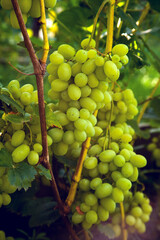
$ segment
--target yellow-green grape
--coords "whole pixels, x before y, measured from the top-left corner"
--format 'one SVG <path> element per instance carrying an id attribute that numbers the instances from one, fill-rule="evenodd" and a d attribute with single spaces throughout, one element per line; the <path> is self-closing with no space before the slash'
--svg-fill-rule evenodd
<path id="1" fill-rule="evenodd" d="M 67 44 L 63 44 L 59 46 L 58 49 L 58 53 L 62 54 L 65 59 L 70 60 L 75 54 L 75 49 L 69 45 Z"/>
<path id="2" fill-rule="evenodd" d="M 127 45 L 123 44 L 118 44 L 114 46 L 112 50 L 112 54 L 115 55 L 116 54 L 121 57 L 127 54 L 128 53 L 128 49 Z"/>
<path id="3" fill-rule="evenodd" d="M 56 5 L 57 1 L 58 0 L 44 0 L 45 4 L 45 7 L 48 8 L 52 8 Z"/>
<path id="4" fill-rule="evenodd" d="M 3 204 L 4 206 L 5 204 L 5 206 L 10 204 L 11 200 L 11 198 L 9 194 L 3 192 L 2 194 Z"/>
<path id="5" fill-rule="evenodd" d="M 127 215 L 126 218 L 126 223 L 130 226 L 134 226 L 136 222 L 136 218 L 135 217 L 131 215 Z"/>
<path id="6" fill-rule="evenodd" d="M 112 81 L 116 81 L 119 77 L 119 70 L 117 68 L 116 64 L 109 60 L 110 61 L 106 61 L 104 65 L 104 71 L 107 77 Z"/>
<path id="7" fill-rule="evenodd" d="M 129 190 L 132 186 L 132 185 L 131 181 L 126 178 L 119 178 L 116 183 L 116 186 L 120 189 L 124 191 Z"/>
<path id="8" fill-rule="evenodd" d="M 88 97 L 91 93 L 91 88 L 87 85 L 81 88 L 81 97 L 83 98 Z"/>
<path id="9" fill-rule="evenodd" d="M 7 87 L 10 92 L 10 87 L 14 85 L 18 88 L 20 88 L 20 84 L 18 80 L 11 80 L 8 85 Z"/>
<path id="10" fill-rule="evenodd" d="M 116 208 L 116 205 L 115 200 L 114 202 L 112 198 L 104 198 L 100 200 L 101 205 L 110 213 L 113 213 L 114 212 Z"/>
<path id="11" fill-rule="evenodd" d="M 52 63 L 56 65 L 62 64 L 64 62 L 64 58 L 62 54 L 58 53 L 58 51 L 54 51 L 50 56 L 49 58 L 51 63 Z"/>
<path id="12" fill-rule="evenodd" d="M 21 92 L 19 88 L 15 85 L 11 85 L 10 88 L 10 92 L 14 98 L 15 99 L 19 99 L 21 95 Z"/>
<path id="13" fill-rule="evenodd" d="M 49 63 L 47 66 L 47 70 L 49 74 L 53 76 L 54 78 L 58 78 L 57 72 L 58 68 L 58 65 L 52 64 L 54 63 Z"/>
<path id="14" fill-rule="evenodd" d="M 47 138 L 48 146 L 51 146 L 53 142 L 52 138 L 48 135 L 47 134 Z"/>
<path id="15" fill-rule="evenodd" d="M 98 205 L 98 210 L 97 211 L 99 220 L 103 221 L 107 221 L 109 217 L 109 212 L 104 208 L 100 205 L 99 207 Z"/>
<path id="16" fill-rule="evenodd" d="M 82 65 L 82 69 L 81 69 L 83 73 L 87 74 L 88 75 L 94 72 L 96 68 L 95 61 L 94 59 L 89 59 Z"/>
<path id="17" fill-rule="evenodd" d="M 42 145 L 38 143 L 35 143 L 33 146 L 34 151 L 38 153 L 41 153 L 43 149 Z"/>
<path id="18" fill-rule="evenodd" d="M 84 214 L 80 214 L 77 212 L 75 212 L 72 216 L 72 221 L 74 224 L 78 224 L 82 222 L 84 219 L 85 215 Z"/>
<path id="19" fill-rule="evenodd" d="M 31 8 L 32 4 L 32 0 L 18 0 L 19 5 L 22 12 L 23 13 L 28 13 Z"/>
<path id="20" fill-rule="evenodd" d="M 31 97 L 31 102 L 38 103 L 38 91 L 36 90 L 32 92 Z"/>
<path id="21" fill-rule="evenodd" d="M 128 178 L 132 176 L 134 171 L 133 165 L 129 162 L 126 162 L 122 168 L 121 171 L 124 177 Z"/>
<path id="22" fill-rule="evenodd" d="M 96 194 L 97 198 L 101 199 L 106 197 L 110 195 L 112 192 L 112 186 L 108 183 L 101 183 L 103 184 L 99 184 L 96 189 L 95 192 L 95 196 Z"/>
<path id="23" fill-rule="evenodd" d="M 87 82 L 88 82 L 88 78 L 86 74 L 82 73 L 78 73 L 75 77 L 74 80 L 75 84 L 79 87 L 83 87 L 86 86 Z"/>
<path id="24" fill-rule="evenodd" d="M 25 105 L 25 106 L 30 104 L 32 100 L 31 95 L 29 92 L 23 92 L 20 97 L 20 100 L 23 105 Z"/>
<path id="25" fill-rule="evenodd" d="M 122 64 L 125 65 L 129 62 L 129 59 L 127 55 L 123 56 L 120 58 Z"/>
<path id="26" fill-rule="evenodd" d="M 91 228 L 92 226 L 92 224 L 88 223 L 85 219 L 82 223 L 82 225 L 83 229 L 87 230 Z"/>
<path id="27" fill-rule="evenodd" d="M 17 18 L 16 14 L 15 13 L 13 9 L 10 13 L 10 22 L 13 28 L 18 29 L 20 28 Z M 26 14 L 22 14 L 25 25 L 27 21 L 27 15 Z"/>
<path id="28" fill-rule="evenodd" d="M 88 58 L 90 58 L 91 59 L 96 57 L 97 55 L 97 51 L 93 49 L 90 49 L 87 53 Z"/>
<path id="29" fill-rule="evenodd" d="M 28 158 L 28 163 L 31 165 L 36 165 L 39 161 L 39 157 L 38 153 L 34 151 L 30 151 L 30 153 L 28 155 L 27 160 Z"/>
<path id="30" fill-rule="evenodd" d="M 2 8 L 7 10 L 11 10 L 13 7 L 11 0 L 1 0 L 1 4 Z"/>
<path id="31" fill-rule="evenodd" d="M 51 86 L 52 90 L 56 92 L 60 92 L 66 90 L 68 86 L 68 82 L 58 79 L 56 79 L 52 81 Z"/>
<path id="32" fill-rule="evenodd" d="M 69 64 L 67 63 L 62 63 L 58 68 L 58 76 L 60 80 L 67 81 L 70 79 L 71 75 L 71 68 Z"/>
<path id="33" fill-rule="evenodd" d="M 95 58 L 95 62 L 96 66 L 103 66 L 104 64 L 104 58 L 102 56 L 98 56 Z"/>
<path id="34" fill-rule="evenodd" d="M 24 85 L 20 88 L 21 92 L 21 93 L 26 92 L 32 93 L 34 89 L 32 84 L 26 84 Z"/>
<path id="35" fill-rule="evenodd" d="M 87 59 L 88 58 L 87 53 L 87 51 L 81 49 L 79 50 L 78 50 L 75 56 L 75 60 L 80 63 L 84 63 Z"/>
<path id="36" fill-rule="evenodd" d="M 63 143 L 65 142 L 61 142 L 53 145 L 53 149 L 54 153 L 58 156 L 63 156 L 67 153 L 68 149 L 68 144 Z"/>
<path id="37" fill-rule="evenodd" d="M 56 100 L 59 99 L 60 95 L 60 93 L 52 90 L 53 89 L 49 89 L 48 93 L 48 97 L 52 99 L 52 100 Z"/>
<path id="38" fill-rule="evenodd" d="M 32 4 L 31 8 L 29 12 L 30 16 L 34 18 L 39 18 L 41 15 L 40 0 L 32 0 Z"/>
<path id="39" fill-rule="evenodd" d="M 81 72 L 82 64 L 77 62 L 78 63 L 73 64 L 72 67 L 72 76 L 77 76 L 75 75 Z"/>
<path id="40" fill-rule="evenodd" d="M 124 198 L 124 194 L 123 194 L 122 190 L 121 190 L 118 188 L 113 188 L 112 195 L 112 199 L 117 203 L 123 202 Z"/>
<path id="41" fill-rule="evenodd" d="M 2 240 L 6 240 L 5 232 L 4 231 L 0 231 L 0 239 Z"/>
<path id="42" fill-rule="evenodd" d="M 12 152 L 12 157 L 14 162 L 17 163 L 22 161 L 25 160 L 25 159 L 28 155 L 30 151 L 30 150 L 29 146 L 28 146 L 24 144 L 23 144 L 19 146 Z"/>
<path id="43" fill-rule="evenodd" d="M 102 91 L 97 88 L 93 88 L 95 89 L 92 89 L 92 91 L 90 95 L 90 98 L 94 100 L 96 102 L 102 102 L 104 99 L 104 95 Z"/>
<path id="44" fill-rule="evenodd" d="M 63 137 L 64 132 L 63 131 L 62 129 L 57 128 L 53 128 L 48 131 L 48 135 L 52 138 L 53 142 L 53 143 L 57 143 L 61 141 Z"/>
<path id="45" fill-rule="evenodd" d="M 1 190 L 5 192 L 10 194 L 15 192 L 17 190 L 16 186 L 11 185 L 8 179 L 7 173 L 6 175 L 3 175 L 2 177 L 2 181 L 3 183 L 1 187 Z"/>
<path id="46" fill-rule="evenodd" d="M 87 109 L 92 113 L 94 112 L 96 108 L 96 104 L 95 101 L 88 97 L 85 97 L 80 99 L 80 104 L 82 108 L 86 108 Z"/>
<path id="47" fill-rule="evenodd" d="M 19 130 L 15 132 L 12 136 L 11 142 L 12 146 L 16 147 L 22 144 L 24 140 L 25 136 L 25 132 L 23 130 Z"/>
<path id="48" fill-rule="evenodd" d="M 147 162 L 146 158 L 144 156 L 137 154 L 132 156 L 131 155 L 130 161 L 133 165 L 134 166 L 140 168 L 144 167 L 145 165 L 146 167 Z"/>
<path id="49" fill-rule="evenodd" d="M 81 46 L 84 50 L 85 49 L 88 47 L 91 48 L 95 48 L 96 44 L 95 40 L 93 39 L 92 38 L 90 42 L 90 38 L 87 38 L 83 40 L 82 39 Z"/>
<path id="50" fill-rule="evenodd" d="M 106 150 L 102 152 L 101 152 L 99 156 L 100 161 L 105 162 L 111 162 L 114 158 L 116 155 L 116 153 L 112 150 Z"/>

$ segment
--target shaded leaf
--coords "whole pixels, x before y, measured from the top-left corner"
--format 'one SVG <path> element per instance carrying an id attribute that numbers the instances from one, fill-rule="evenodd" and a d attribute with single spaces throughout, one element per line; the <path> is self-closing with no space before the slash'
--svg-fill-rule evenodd
<path id="1" fill-rule="evenodd" d="M 160 11 L 160 5 L 159 2 L 160 4 L 159 0 L 153 0 L 155 1 L 151 0 L 148 0 L 151 6 L 151 8 L 156 9 L 154 10 Z"/>
<path id="2" fill-rule="evenodd" d="M 30 121 L 31 115 L 28 113 L 24 113 L 23 115 L 19 113 L 17 113 L 11 112 L 7 114 L 4 113 L 2 117 L 5 121 L 7 121 L 15 123 L 22 123 Z"/>
<path id="3" fill-rule="evenodd" d="M 141 137 L 145 139 L 149 139 L 150 135 L 149 130 L 141 130 L 138 125 L 136 120 L 131 120 L 126 122 L 131 126 L 132 126 L 135 131 L 136 135 L 139 135 L 137 136 Z"/>
<path id="4" fill-rule="evenodd" d="M 8 174 L 8 178 L 11 184 L 17 187 L 18 189 L 19 190 L 23 188 L 26 190 L 30 187 L 31 187 L 31 183 L 35 178 L 35 176 L 37 173 L 34 167 L 24 162 L 22 162 L 18 164 L 13 167 L 15 168 L 9 169 Z"/>
<path id="5" fill-rule="evenodd" d="M 11 106 L 17 109 L 17 111 L 23 114 L 25 114 L 25 112 L 20 105 L 16 102 L 9 96 L 5 94 L 0 94 L 0 99 L 5 103 L 8 105 L 12 105 Z"/>
<path id="6" fill-rule="evenodd" d="M 13 161 L 12 163 L 12 158 L 11 154 L 6 150 L 8 149 L 2 148 L 0 151 L 0 166 L 3 167 L 12 167 Z"/>
<path id="7" fill-rule="evenodd" d="M 125 23 L 128 27 L 132 29 L 133 28 L 137 29 L 137 26 L 135 21 L 132 17 L 132 16 L 127 13 L 126 13 L 121 9 L 123 8 L 118 8 L 118 15 Z"/>
<path id="8" fill-rule="evenodd" d="M 36 168 L 38 172 L 41 176 L 45 176 L 48 180 L 51 180 L 51 176 L 50 171 L 41 165 L 38 165 Z"/>
<path id="9" fill-rule="evenodd" d="M 76 167 L 77 162 L 73 160 L 63 156 L 56 156 L 56 157 L 58 161 L 59 162 L 69 167 L 74 168 Z"/>
<path id="10" fill-rule="evenodd" d="M 45 110 L 46 118 L 46 122 L 48 127 L 55 127 L 62 128 L 56 117 L 55 113 L 53 112 L 51 108 L 49 108 L 46 104 Z"/>

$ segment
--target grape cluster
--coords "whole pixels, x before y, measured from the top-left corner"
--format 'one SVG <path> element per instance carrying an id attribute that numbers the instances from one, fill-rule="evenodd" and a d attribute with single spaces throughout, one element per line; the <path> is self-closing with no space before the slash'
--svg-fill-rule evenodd
<path id="1" fill-rule="evenodd" d="M 152 157 L 156 160 L 156 164 L 159 168 L 160 166 L 160 136 L 156 136 L 151 139 L 151 143 L 148 144 L 147 149 L 149 151 L 152 153 Z"/>
<path id="2" fill-rule="evenodd" d="M 6 235 L 4 231 L 0 230 L 0 239 L 3 240 L 14 240 L 14 238 L 10 236 L 8 237 L 6 237 Z"/>
<path id="3" fill-rule="evenodd" d="M 34 104 L 37 104 L 38 100 L 37 90 L 35 90 L 31 84 L 26 84 L 21 87 L 17 80 L 12 80 L 8 85 L 9 92 L 15 101 L 28 113 L 32 116 L 30 120 L 27 124 L 23 123 L 17 123 L 5 121 L 1 119 L 1 125 L 3 125 L 3 133 L 1 137 L 0 147 L 5 148 L 12 154 L 12 158 L 14 163 L 18 163 L 23 161 L 27 159 L 28 163 L 31 165 L 36 165 L 39 161 L 39 157 L 42 153 L 42 140 L 41 135 L 40 120 L 38 115 L 34 114 L 33 108 Z M 52 143 L 52 139 L 48 134 L 47 138 L 49 147 Z"/>
<path id="4" fill-rule="evenodd" d="M 103 131 L 104 125 L 107 126 L 106 116 L 108 115 L 104 113 L 105 106 L 111 106 L 112 97 L 110 92 L 108 90 L 110 82 L 116 82 L 120 74 L 119 67 L 127 63 L 127 60 L 123 61 L 122 59 L 128 59 L 127 55 L 128 47 L 123 44 L 116 45 L 112 51 L 114 56 L 104 55 L 95 50 L 95 40 L 84 39 L 81 43 L 82 48 L 76 52 L 74 48 L 67 44 L 63 44 L 59 46 L 58 50 L 53 52 L 50 56 L 50 62 L 47 68 L 49 75 L 48 79 L 51 86 L 51 88 L 48 93 L 49 97 L 53 100 L 58 100 L 58 104 L 54 105 L 54 111 L 58 120 L 64 129 L 52 129 L 47 133 L 52 137 L 53 143 L 53 150 L 56 155 L 63 155 L 67 154 L 72 157 L 77 158 L 80 154 L 82 143 L 89 137 L 98 137 Z M 94 115 L 94 112 L 100 108 L 105 115 L 105 120 L 100 121 L 96 127 L 97 119 Z M 127 101 L 129 93 L 124 94 L 119 93 L 119 101 L 118 106 L 124 105 L 122 100 Z M 120 47 L 122 52 L 120 55 L 119 51 Z M 134 95 L 130 93 L 131 97 Z"/>
<path id="5" fill-rule="evenodd" d="M 39 18 L 41 15 L 40 0 L 18 0 L 18 3 L 20 7 L 22 14 L 25 25 L 27 23 L 27 19 L 29 15 L 30 16 L 34 18 Z M 15 13 L 13 9 L 13 6 L 11 0 L 1 0 L 1 4 L 2 8 L 7 10 L 11 10 L 10 13 L 10 22 L 13 28 L 18 29 L 19 29 L 19 24 Z M 44 0 L 45 6 L 47 8 L 52 8 L 56 5 L 56 1 L 58 0 Z"/>

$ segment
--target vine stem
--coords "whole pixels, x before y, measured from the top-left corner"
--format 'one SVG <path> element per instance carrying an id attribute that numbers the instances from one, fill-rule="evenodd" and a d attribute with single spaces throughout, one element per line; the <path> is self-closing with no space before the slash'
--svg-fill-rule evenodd
<path id="1" fill-rule="evenodd" d="M 121 220 L 122 234 L 122 238 L 123 240 L 127 240 L 127 233 L 125 221 L 125 214 L 123 202 L 120 203 L 121 216 Z"/>
<path id="2" fill-rule="evenodd" d="M 105 53 L 110 53 L 112 49 L 113 41 L 113 37 L 114 21 L 114 10 L 115 0 L 110 0 L 109 8 L 108 12 L 107 27 L 107 37 L 106 44 Z"/>
<path id="3" fill-rule="evenodd" d="M 160 84 L 160 77 L 159 79 L 155 86 L 150 95 L 147 99 L 148 99 L 145 103 L 141 109 L 140 113 L 138 117 L 137 122 L 139 124 L 148 106 L 150 102 L 150 101 L 153 97 L 153 96 L 155 93 Z"/>
<path id="4" fill-rule="evenodd" d="M 66 201 L 66 205 L 69 207 L 71 206 L 75 198 L 76 193 L 78 185 L 79 182 L 81 177 L 83 166 L 84 161 L 86 157 L 88 150 L 90 146 L 90 143 L 91 139 L 89 136 L 84 143 L 83 142 L 81 153 L 79 158 L 78 161 L 75 172 L 72 178 L 72 181 L 69 191 Z M 98 110 L 96 110 L 94 114 L 94 116 L 97 116 L 98 112 Z"/>
<path id="5" fill-rule="evenodd" d="M 123 22 L 120 17 L 119 19 L 117 20 L 121 22 L 120 23 L 116 34 L 115 37 L 117 40 L 119 38 L 122 26 Z M 126 13 L 129 3 L 129 0 L 126 0 L 124 7 L 123 12 Z"/>

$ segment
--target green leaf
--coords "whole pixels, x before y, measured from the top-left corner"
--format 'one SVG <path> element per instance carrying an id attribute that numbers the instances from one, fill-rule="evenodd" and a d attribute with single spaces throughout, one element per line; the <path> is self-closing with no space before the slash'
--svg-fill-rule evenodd
<path id="1" fill-rule="evenodd" d="M 151 8 L 156 9 L 154 10 L 160 11 L 160 6 L 159 2 L 160 4 L 159 0 L 148 0 L 151 6 Z"/>
<path id="2" fill-rule="evenodd" d="M 24 113 L 23 115 L 19 113 L 18 113 L 11 112 L 7 114 L 5 113 L 3 114 L 2 119 L 5 119 L 3 120 L 15 123 L 21 123 L 28 122 L 30 121 L 31 115 L 28 113 Z"/>
<path id="3" fill-rule="evenodd" d="M 8 168 L 12 167 L 13 163 L 12 161 L 12 157 L 10 153 L 4 148 L 3 147 L 0 151 L 0 166 L 3 167 L 8 167 Z"/>
<path id="4" fill-rule="evenodd" d="M 132 126 L 135 131 L 136 135 L 139 135 L 137 136 L 141 137 L 145 139 L 149 139 L 150 138 L 150 134 L 148 130 L 141 130 L 138 125 L 136 120 L 131 120 L 126 122 L 131 126 Z"/>
<path id="5" fill-rule="evenodd" d="M 134 28 L 137 29 L 137 26 L 135 21 L 132 17 L 132 16 L 127 13 L 126 13 L 121 9 L 123 8 L 118 8 L 118 15 L 125 23 L 130 29 Z"/>
<path id="6" fill-rule="evenodd" d="M 50 171 L 41 165 L 38 165 L 36 168 L 38 172 L 41 176 L 45 176 L 48 180 L 51 180 L 51 176 Z"/>
<path id="7" fill-rule="evenodd" d="M 76 167 L 77 162 L 73 160 L 72 160 L 69 158 L 61 156 L 56 156 L 56 157 L 58 161 L 59 162 L 69 167 L 74 168 Z"/>
<path id="8" fill-rule="evenodd" d="M 5 94 L 0 94 L 0 99 L 5 103 L 8 105 L 10 105 L 15 108 L 16 108 L 18 112 L 22 113 L 24 116 L 25 112 L 20 105 L 16 102 L 9 96 Z"/>
<path id="9" fill-rule="evenodd" d="M 35 178 L 35 176 L 37 173 L 34 167 L 24 162 L 22 162 L 20 163 L 15 165 L 15 167 L 11 169 L 9 169 L 8 174 L 8 178 L 11 184 L 17 187 L 18 189 L 19 190 L 23 188 L 26 190 L 30 187 L 31 187 L 31 183 Z"/>
<path id="10" fill-rule="evenodd" d="M 51 108 L 46 105 L 45 109 L 46 119 L 46 123 L 48 127 L 55 127 L 62 128 L 60 124 L 56 118 L 56 116 L 54 112 L 53 112 Z"/>

